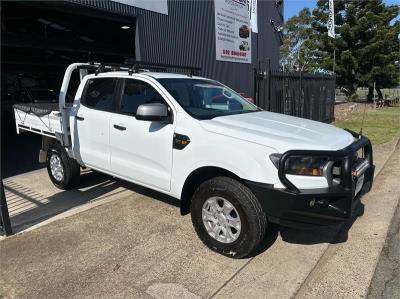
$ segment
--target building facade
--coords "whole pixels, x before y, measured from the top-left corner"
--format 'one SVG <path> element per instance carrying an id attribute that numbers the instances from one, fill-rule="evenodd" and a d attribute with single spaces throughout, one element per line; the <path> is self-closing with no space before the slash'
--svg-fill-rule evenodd
<path id="1" fill-rule="evenodd" d="M 248 0 L 256 5 L 258 34 L 250 31 L 250 44 L 242 43 L 241 49 L 251 51 L 251 63 L 221 61 L 216 59 L 216 38 L 215 5 L 224 6 L 230 3 L 247 5 L 246 0 L 156 0 L 147 2 L 163 6 L 164 12 L 157 12 L 157 5 L 146 7 L 146 0 L 101 1 L 91 0 L 67 0 L 65 1 L 30 1 L 12 3 L 2 2 L 2 71 L 8 73 L 11 79 L 5 84 L 12 85 L 19 80 L 20 87 L 26 85 L 27 77 L 34 77 L 38 84 L 56 87 L 65 66 L 74 61 L 99 61 L 122 62 L 128 58 L 145 61 L 202 67 L 201 75 L 218 80 L 249 97 L 254 97 L 254 71 L 260 61 L 268 61 L 272 69 L 278 69 L 279 51 L 281 36 L 278 25 L 283 22 L 282 0 Z M 15 78 L 23 74 L 23 78 Z"/>

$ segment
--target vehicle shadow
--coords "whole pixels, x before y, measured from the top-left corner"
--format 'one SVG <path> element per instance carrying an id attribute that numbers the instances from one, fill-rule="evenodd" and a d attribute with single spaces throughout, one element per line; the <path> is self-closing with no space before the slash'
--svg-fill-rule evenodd
<path id="1" fill-rule="evenodd" d="M 334 244 L 346 242 L 348 238 L 348 231 L 356 220 L 358 216 L 355 216 L 347 221 L 333 225 L 327 226 L 323 226 L 310 229 L 298 229 L 280 226 L 272 223 L 267 226 L 265 237 L 260 244 L 248 257 L 254 257 L 262 253 L 270 248 L 275 243 L 279 236 L 280 236 L 283 241 L 289 243 L 307 245 L 312 245 L 324 243 Z M 138 193 L 180 208 L 180 201 L 176 199 L 153 190 L 133 184 L 123 181 L 120 182 L 124 187 Z M 364 207 L 361 203 L 360 210 L 356 212 L 362 215 Z"/>
<path id="2" fill-rule="evenodd" d="M 24 185 L 11 179 L 5 179 L 4 184 L 10 217 L 14 234 L 64 212 L 86 203 L 95 201 L 101 199 L 107 194 L 115 194 L 118 187 L 117 183 L 108 177 L 89 172 L 81 175 L 79 189 L 75 189 L 66 191 L 60 191 L 49 196 L 47 196 L 39 189 Z"/>
<path id="3" fill-rule="evenodd" d="M 248 257 L 254 257 L 262 253 L 270 248 L 275 243 L 279 236 L 280 236 L 283 242 L 305 245 L 312 245 L 325 243 L 332 244 L 345 243 L 348 239 L 348 232 L 357 218 L 363 215 L 364 211 L 364 206 L 362 203 L 357 210 L 356 215 L 344 222 L 328 226 L 323 226 L 306 229 L 299 229 L 281 226 L 273 223 L 268 225 L 266 234 L 263 240 L 253 253 Z"/>
<path id="4" fill-rule="evenodd" d="M 7 199 L 14 233 L 19 232 L 64 212 L 85 204 L 116 196 L 123 197 L 133 193 L 126 191 L 128 190 L 179 208 L 181 204 L 179 200 L 159 192 L 91 170 L 85 170 L 81 174 L 77 189 L 73 189 L 64 191 L 60 191 L 50 196 L 44 196 L 39 190 L 35 190 L 29 186 L 24 186 L 6 178 L 4 186 L 8 194 Z M 269 224 L 264 238 L 251 256 L 259 255 L 270 248 L 280 236 L 283 241 L 288 243 L 308 245 L 327 243 L 333 244 L 347 241 L 349 230 L 356 219 L 356 217 L 341 224 L 331 226 L 327 226 L 304 230 L 279 226 L 274 224 Z"/>
<path id="5" fill-rule="evenodd" d="M 118 180 L 122 187 L 123 187 L 134 192 L 147 197 L 151 197 L 151 198 L 179 208 L 180 206 L 180 200 L 177 199 L 163 193 L 132 183 L 121 180 L 118 179 Z"/>
<path id="6" fill-rule="evenodd" d="M 351 228 L 354 223 L 363 213 L 365 205 L 361 204 L 358 209 L 356 215 L 344 222 L 328 226 L 323 226 L 304 230 L 286 227 L 279 227 L 279 231 L 282 241 L 295 244 L 310 245 L 325 243 L 334 244 L 343 243 L 348 240 L 348 232 Z"/>
<path id="7" fill-rule="evenodd" d="M 49 196 L 45 196 L 41 190 L 28 186 L 22 185 L 11 178 L 4 180 L 4 184 L 12 228 L 14 233 L 20 232 L 32 226 L 45 221 L 55 216 L 72 209 L 85 204 L 116 196 L 122 196 L 131 194 L 127 190 L 146 196 L 151 197 L 155 199 L 177 207 L 181 206 L 179 200 L 163 194 L 135 184 L 120 180 L 110 176 L 97 172 L 86 170 L 81 174 L 79 182 L 75 189 L 60 191 Z"/>

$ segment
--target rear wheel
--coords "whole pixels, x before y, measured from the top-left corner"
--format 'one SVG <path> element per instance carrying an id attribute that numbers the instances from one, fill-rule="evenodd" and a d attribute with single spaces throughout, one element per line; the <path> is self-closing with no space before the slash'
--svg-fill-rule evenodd
<path id="1" fill-rule="evenodd" d="M 191 213 L 192 221 L 196 231 L 203 243 L 211 249 L 229 257 L 238 258 L 242 258 L 247 256 L 253 252 L 264 238 L 267 222 L 266 216 L 259 202 L 252 192 L 244 185 L 236 180 L 226 177 L 217 177 L 207 181 L 200 185 L 193 196 L 191 207 Z"/>
<path id="2" fill-rule="evenodd" d="M 80 165 L 73 159 L 69 157 L 65 149 L 59 144 L 56 144 L 47 150 L 47 168 L 49 176 L 54 185 L 59 188 L 64 190 L 69 188 L 76 184 L 80 174 Z"/>

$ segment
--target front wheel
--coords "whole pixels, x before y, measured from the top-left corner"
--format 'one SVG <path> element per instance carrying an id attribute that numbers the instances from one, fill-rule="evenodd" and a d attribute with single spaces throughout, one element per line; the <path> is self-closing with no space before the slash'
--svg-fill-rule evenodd
<path id="1" fill-rule="evenodd" d="M 65 149 L 59 144 L 56 144 L 50 148 L 47 153 L 47 170 L 50 178 L 54 185 L 59 188 L 65 190 L 76 184 L 80 174 L 80 165 L 73 159 L 69 157 Z"/>
<path id="2" fill-rule="evenodd" d="M 209 180 L 200 185 L 193 196 L 191 206 L 191 216 L 194 227 L 200 239 L 211 249 L 224 255 L 235 258 L 242 258 L 247 256 L 253 252 L 260 244 L 264 237 L 267 223 L 267 218 L 259 202 L 253 193 L 244 185 L 236 180 L 226 177 L 217 177 Z"/>

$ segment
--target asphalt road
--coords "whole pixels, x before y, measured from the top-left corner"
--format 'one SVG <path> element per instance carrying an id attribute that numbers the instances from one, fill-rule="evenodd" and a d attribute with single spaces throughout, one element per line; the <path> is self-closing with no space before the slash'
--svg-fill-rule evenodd
<path id="1" fill-rule="evenodd" d="M 384 246 L 376 269 L 372 280 L 367 298 L 371 299 L 382 298 L 400 298 L 400 207 L 398 205 L 396 213 L 393 218 L 386 241 Z"/>

